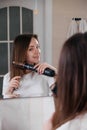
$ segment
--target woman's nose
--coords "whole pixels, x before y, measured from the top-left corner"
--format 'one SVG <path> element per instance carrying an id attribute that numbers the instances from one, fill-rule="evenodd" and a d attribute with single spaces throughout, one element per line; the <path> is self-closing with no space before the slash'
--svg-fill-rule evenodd
<path id="1" fill-rule="evenodd" d="M 35 48 L 37 49 L 34 50 L 36 51 L 34 52 L 39 54 L 40 53 L 40 49 Z"/>

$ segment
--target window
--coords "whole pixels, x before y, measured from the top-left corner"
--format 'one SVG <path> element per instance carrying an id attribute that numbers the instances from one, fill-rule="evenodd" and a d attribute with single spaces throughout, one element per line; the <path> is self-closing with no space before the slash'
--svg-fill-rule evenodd
<path id="1" fill-rule="evenodd" d="M 18 34 L 27 33 L 33 33 L 33 10 L 28 9 L 23 7 L 13 6 L 8 6 L 10 7 L 1 8 L 0 11 L 0 97 L 2 97 L 1 92 L 2 94 L 2 88 L 3 76 L 9 71 L 10 65 L 10 61 L 12 53 L 12 44 L 14 39 Z"/>

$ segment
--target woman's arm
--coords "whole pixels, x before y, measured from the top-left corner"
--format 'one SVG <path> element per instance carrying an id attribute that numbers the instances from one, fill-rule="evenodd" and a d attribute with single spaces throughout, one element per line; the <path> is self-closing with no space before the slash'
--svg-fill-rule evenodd
<path id="1" fill-rule="evenodd" d="M 56 79 L 57 73 L 57 69 L 51 65 L 47 63 L 39 63 L 33 67 L 36 68 L 39 74 L 42 74 L 46 68 L 49 68 L 55 71 L 54 81 L 53 82 L 50 87 L 51 90 L 54 96 L 56 96 L 57 92 L 56 94 L 57 90 L 57 86 Z M 50 80 L 52 81 L 51 78 Z"/>
<path id="2" fill-rule="evenodd" d="M 17 89 L 19 86 L 19 80 L 21 77 L 20 76 L 16 76 L 10 80 L 10 76 L 9 75 L 5 75 L 3 79 L 3 88 L 2 92 L 3 98 L 8 98 L 17 97 L 18 95 L 13 93 L 15 89 Z"/>

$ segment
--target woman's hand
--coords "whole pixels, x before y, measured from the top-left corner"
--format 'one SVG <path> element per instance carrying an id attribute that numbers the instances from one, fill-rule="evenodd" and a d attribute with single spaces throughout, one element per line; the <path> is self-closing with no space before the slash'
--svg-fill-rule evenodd
<path id="1" fill-rule="evenodd" d="M 11 93 L 13 94 L 11 94 L 9 93 L 5 95 L 5 98 L 16 98 L 20 97 L 20 94 Z"/>
<path id="2" fill-rule="evenodd" d="M 39 63 L 35 65 L 34 68 L 36 68 L 38 73 L 41 74 L 43 74 L 45 69 L 48 68 L 49 68 L 55 71 L 55 74 L 57 74 L 57 69 L 51 65 L 50 65 L 46 63 Z"/>
<path id="3" fill-rule="evenodd" d="M 7 89 L 6 94 L 16 96 L 18 95 L 13 94 L 13 91 L 16 89 L 18 89 L 20 80 L 21 78 L 21 76 L 16 76 L 14 77 L 10 80 L 9 85 Z"/>

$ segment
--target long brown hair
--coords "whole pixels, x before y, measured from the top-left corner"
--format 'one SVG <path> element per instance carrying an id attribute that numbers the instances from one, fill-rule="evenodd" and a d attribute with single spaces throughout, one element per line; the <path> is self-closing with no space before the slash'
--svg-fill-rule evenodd
<path id="1" fill-rule="evenodd" d="M 18 35 L 14 40 L 13 45 L 13 53 L 11 65 L 10 69 L 11 67 L 10 74 L 10 79 L 14 77 L 15 76 L 22 76 L 25 72 L 22 70 L 14 66 L 12 62 L 14 61 L 18 63 L 22 63 L 26 62 L 26 53 L 32 38 L 36 38 L 34 39 L 38 40 L 38 36 L 35 34 L 22 34 Z"/>
<path id="2" fill-rule="evenodd" d="M 57 127 L 68 120 L 69 120 L 75 117 L 75 116 L 80 114 L 86 111 L 87 111 L 87 33 L 81 34 L 83 33 L 80 33 L 76 34 L 71 37 L 66 41 L 65 42 L 62 49 L 60 56 L 58 71 L 57 86 L 57 96 L 55 99 L 55 113 L 53 121 L 54 126 L 58 125 Z"/>

